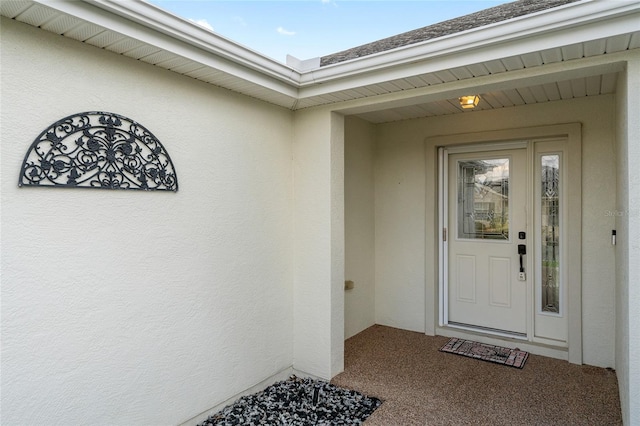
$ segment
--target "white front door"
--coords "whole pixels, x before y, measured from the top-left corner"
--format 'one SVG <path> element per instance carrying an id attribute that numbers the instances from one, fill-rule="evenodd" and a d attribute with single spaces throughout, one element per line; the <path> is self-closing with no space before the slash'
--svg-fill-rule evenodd
<path id="1" fill-rule="evenodd" d="M 448 324 L 523 337 L 527 337 L 528 300 L 526 255 L 519 255 L 519 244 L 526 247 L 527 225 L 527 150 L 523 148 L 505 150 L 448 154 L 447 225 L 447 297 Z"/>

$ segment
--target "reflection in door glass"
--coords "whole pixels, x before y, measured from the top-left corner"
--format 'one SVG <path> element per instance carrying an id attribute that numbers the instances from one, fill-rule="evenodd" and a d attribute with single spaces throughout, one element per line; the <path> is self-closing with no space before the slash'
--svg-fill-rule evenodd
<path id="1" fill-rule="evenodd" d="M 487 160 L 468 160 L 458 162 L 458 238 L 481 239 L 508 240 L 509 236 L 509 159 L 491 159 Z"/>
<path id="2" fill-rule="evenodd" d="M 541 159 L 541 234 L 542 254 L 541 258 L 542 298 L 542 312 L 560 313 L 560 304 L 559 300 L 560 292 L 559 272 L 560 260 L 559 252 L 560 244 L 559 198 L 560 194 L 559 155 L 543 155 Z"/>

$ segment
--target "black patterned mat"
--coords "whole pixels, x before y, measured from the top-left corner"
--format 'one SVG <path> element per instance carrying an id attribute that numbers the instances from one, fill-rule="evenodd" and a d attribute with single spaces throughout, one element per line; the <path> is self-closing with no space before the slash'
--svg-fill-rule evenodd
<path id="1" fill-rule="evenodd" d="M 513 349 L 456 338 L 451 338 L 439 351 L 452 353 L 491 362 L 518 368 L 523 368 L 528 356 L 528 352 L 522 351 L 517 348 Z"/>
<path id="2" fill-rule="evenodd" d="M 283 425 L 292 426 L 315 425 L 359 425 L 377 409 L 382 403 L 379 399 L 366 396 L 358 392 L 337 387 L 325 381 L 298 378 L 293 376 L 287 380 L 276 383 L 262 391 L 255 394 L 241 397 L 233 404 L 226 407 L 203 422 L 200 426 L 259 425 Z"/>

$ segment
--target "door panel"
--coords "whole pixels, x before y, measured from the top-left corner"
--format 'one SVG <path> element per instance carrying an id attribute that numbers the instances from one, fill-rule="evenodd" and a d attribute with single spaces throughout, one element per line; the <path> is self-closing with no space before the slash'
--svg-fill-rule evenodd
<path id="1" fill-rule="evenodd" d="M 518 253 L 518 231 L 527 231 L 526 214 L 527 209 L 526 154 L 525 148 L 483 153 L 469 153 L 449 155 L 448 221 L 451 237 L 448 243 L 449 274 L 448 297 L 448 322 L 474 327 L 493 329 L 516 335 L 527 335 L 527 282 L 518 280 L 520 261 Z"/>
<path id="2" fill-rule="evenodd" d="M 508 308 L 511 306 L 511 258 L 501 258 L 491 256 L 489 259 L 489 273 L 490 295 L 490 304 L 494 306 L 500 306 Z"/>
<path id="3" fill-rule="evenodd" d="M 475 257 L 467 255 L 457 255 L 457 275 L 456 273 L 457 301 L 475 303 L 476 301 L 476 284 L 475 280 L 476 276 L 475 265 Z"/>

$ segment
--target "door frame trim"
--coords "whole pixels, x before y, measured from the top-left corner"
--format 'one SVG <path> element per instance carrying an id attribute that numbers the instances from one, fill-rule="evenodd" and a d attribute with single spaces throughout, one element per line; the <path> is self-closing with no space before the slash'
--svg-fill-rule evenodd
<path id="1" fill-rule="evenodd" d="M 441 147 L 453 150 L 466 145 L 465 149 L 471 145 L 478 150 L 484 150 L 493 145 L 508 147 L 510 142 L 517 141 L 526 142 L 559 137 L 566 139 L 567 176 L 579 176 L 581 179 L 572 179 L 573 189 L 566 197 L 568 215 L 572 218 L 567 224 L 568 245 L 572 247 L 567 256 L 567 327 L 567 358 L 570 363 L 582 364 L 582 217 L 581 213 L 582 199 L 582 181 L 581 123 L 568 123 L 555 125 L 444 135 L 425 138 L 425 150 L 428 170 L 434 170 L 428 175 L 427 183 L 438 197 L 438 205 L 426 214 L 427 238 L 431 236 L 436 237 L 434 251 L 427 250 L 428 257 L 426 264 L 434 265 L 433 282 L 429 279 L 426 284 L 427 294 L 432 294 L 433 310 L 427 305 L 427 312 L 433 312 L 433 318 L 426 318 L 426 333 L 435 335 L 437 330 L 441 331 L 442 308 L 440 295 L 442 291 L 441 284 L 444 272 L 442 266 L 442 247 L 443 230 L 440 213 L 442 183 L 439 174 L 443 165 L 437 150 Z"/>
<path id="2" fill-rule="evenodd" d="M 525 154 L 526 158 L 525 183 L 527 204 L 529 204 L 530 192 L 529 171 L 529 151 L 530 141 L 512 141 L 500 143 L 478 143 L 471 145 L 458 145 L 450 147 L 438 146 L 439 175 L 438 202 L 438 215 L 440 235 L 438 247 L 439 265 L 438 263 L 439 277 L 438 287 L 441 297 L 439 297 L 439 312 L 438 325 L 476 332 L 483 332 L 491 335 L 523 340 L 528 340 L 533 331 L 532 326 L 532 319 L 530 303 L 531 297 L 530 284 L 526 290 L 527 304 L 525 313 L 526 323 L 526 333 L 516 333 L 479 326 L 460 324 L 449 321 L 448 315 L 449 305 L 448 277 L 449 247 L 449 242 L 452 238 L 456 238 L 451 231 L 451 224 L 448 223 L 449 207 L 449 155 L 462 154 L 485 153 L 514 150 L 527 150 Z M 526 208 L 525 223 L 531 224 L 531 209 Z M 527 256 L 526 271 L 532 271 L 532 256 Z M 448 235 L 444 238 L 445 228 Z"/>

